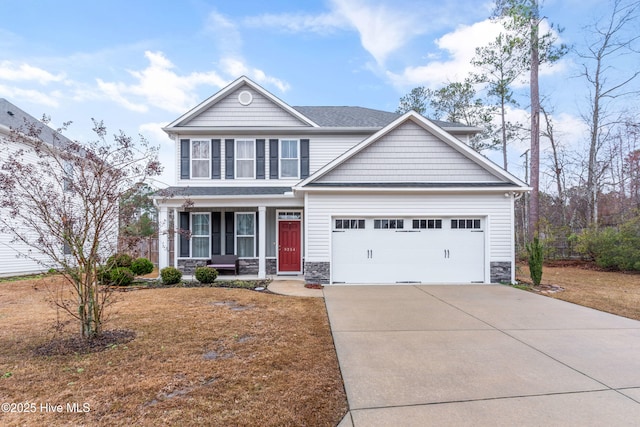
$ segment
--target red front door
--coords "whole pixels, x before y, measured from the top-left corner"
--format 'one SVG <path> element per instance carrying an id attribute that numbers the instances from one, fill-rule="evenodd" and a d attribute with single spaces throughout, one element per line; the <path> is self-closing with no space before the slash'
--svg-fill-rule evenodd
<path id="1" fill-rule="evenodd" d="M 301 235 L 301 221 L 279 221 L 279 232 L 278 271 L 281 272 L 301 272 L 301 253 L 300 249 Z"/>

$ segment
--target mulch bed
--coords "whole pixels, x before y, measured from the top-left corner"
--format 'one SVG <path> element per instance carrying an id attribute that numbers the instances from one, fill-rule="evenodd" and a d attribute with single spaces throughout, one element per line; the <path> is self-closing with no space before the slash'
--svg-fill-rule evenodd
<path id="1" fill-rule="evenodd" d="M 133 340 L 136 336 L 135 332 L 128 330 L 111 330 L 104 331 L 98 336 L 93 338 L 87 339 L 77 336 L 62 338 L 55 338 L 34 350 L 34 354 L 38 356 L 51 356 L 75 354 L 85 354 L 101 352 L 114 346 L 127 343 Z"/>

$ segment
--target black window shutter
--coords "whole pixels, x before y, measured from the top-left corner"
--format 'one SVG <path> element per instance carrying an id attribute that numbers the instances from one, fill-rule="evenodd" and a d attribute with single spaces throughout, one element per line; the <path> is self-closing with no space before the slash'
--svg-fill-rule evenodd
<path id="1" fill-rule="evenodd" d="M 190 139 L 181 139 L 180 142 L 181 151 L 180 156 L 180 179 L 190 179 Z"/>
<path id="2" fill-rule="evenodd" d="M 256 179 L 265 179 L 265 139 L 256 139 Z"/>
<path id="3" fill-rule="evenodd" d="M 190 241 L 189 237 L 190 227 L 190 216 L 189 212 L 180 212 L 179 215 L 179 256 L 183 258 L 190 256 Z"/>
<path id="4" fill-rule="evenodd" d="M 212 139 L 211 142 L 212 164 L 212 171 L 211 175 L 212 179 L 221 179 L 221 139 Z"/>
<path id="5" fill-rule="evenodd" d="M 221 212 L 212 212 L 212 243 L 211 250 L 212 255 L 221 255 L 221 235 L 222 237 L 221 230 Z"/>
<path id="6" fill-rule="evenodd" d="M 225 164 L 226 170 L 225 179 L 234 179 L 234 156 L 235 150 L 234 143 L 234 139 L 225 139 Z"/>
<path id="7" fill-rule="evenodd" d="M 307 178 L 309 175 L 309 139 L 300 139 L 300 163 L 301 179 Z"/>
<path id="8" fill-rule="evenodd" d="M 229 255 L 233 255 L 235 253 L 234 236 L 235 227 L 234 224 L 234 212 L 225 212 L 225 254 Z"/>
<path id="9" fill-rule="evenodd" d="M 270 164 L 270 179 L 279 179 L 278 166 L 279 162 L 278 155 L 278 151 L 279 139 L 269 139 L 270 160 L 269 158 Z"/>

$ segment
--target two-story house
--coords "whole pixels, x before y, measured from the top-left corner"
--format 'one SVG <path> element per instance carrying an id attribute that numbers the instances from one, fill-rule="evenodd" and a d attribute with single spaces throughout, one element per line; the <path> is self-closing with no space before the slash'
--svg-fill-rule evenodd
<path id="1" fill-rule="evenodd" d="M 303 274 L 308 283 L 469 283 L 510 282 L 514 280 L 514 201 L 529 189 L 526 184 L 468 147 L 464 142 L 480 129 L 456 124 L 429 120 L 414 112 L 403 115 L 359 107 L 292 107 L 244 76 L 240 78 L 163 128 L 176 144 L 176 185 L 156 197 L 160 225 L 160 268 L 172 265 L 191 275 L 196 265 L 203 265 L 215 254 L 236 254 L 240 259 L 240 274 L 272 275 Z M 169 216 L 175 219 L 176 228 L 168 230 Z"/>
<path id="2" fill-rule="evenodd" d="M 56 147 L 60 147 L 70 142 L 68 139 L 7 100 L 0 97 L 0 168 L 2 168 L 11 154 L 20 151 L 25 151 L 24 163 L 36 165 L 40 159 L 33 152 L 33 138 L 26 134 L 27 127 L 32 127 L 39 132 L 38 138 L 44 143 Z M 48 256 L 19 240 L 6 224 L 0 219 L 0 277 L 38 273 L 59 267 Z M 0 205 L 0 216 L 8 221 L 20 235 L 28 235 L 33 234 L 33 230 L 28 226 L 11 221 L 12 216 L 9 208 Z M 60 248 L 61 253 L 66 253 L 62 244 Z M 42 181 L 49 178 L 45 176 L 41 176 Z M 61 169 L 61 173 L 66 172 Z"/>

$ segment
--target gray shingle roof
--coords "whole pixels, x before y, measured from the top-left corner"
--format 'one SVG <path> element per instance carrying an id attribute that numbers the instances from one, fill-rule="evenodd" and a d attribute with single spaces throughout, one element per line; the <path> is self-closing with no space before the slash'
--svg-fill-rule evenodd
<path id="1" fill-rule="evenodd" d="M 43 123 L 10 102 L 3 98 L 0 98 L 0 124 L 8 127 L 14 130 L 20 130 L 22 129 L 26 131 L 25 126 L 26 123 L 35 123 L 40 132 L 39 138 L 46 143 L 52 144 L 55 146 L 64 146 L 72 141 L 58 133 L 53 129 Z"/>
<path id="2" fill-rule="evenodd" d="M 469 188 L 499 187 L 512 186 L 516 186 L 516 184 L 508 182 L 464 182 L 460 183 L 438 182 L 401 182 L 395 183 L 391 182 L 387 183 L 379 183 L 363 182 L 359 183 L 355 182 L 339 183 L 324 183 L 312 182 L 306 185 L 312 187 L 351 187 L 374 188 L 456 188 L 460 187 Z"/>
<path id="3" fill-rule="evenodd" d="M 382 128 L 395 120 L 401 116 L 401 114 L 361 107 L 353 106 L 294 106 L 293 108 L 313 121 L 320 126 L 325 127 L 355 127 Z M 433 123 L 442 128 L 461 127 L 469 127 L 462 124 L 430 119 Z"/>
<path id="4" fill-rule="evenodd" d="M 282 195 L 291 191 L 291 187 L 204 187 L 193 187 L 189 186 L 181 187 L 176 186 L 163 189 L 155 193 L 156 197 L 206 196 L 239 196 Z"/>

